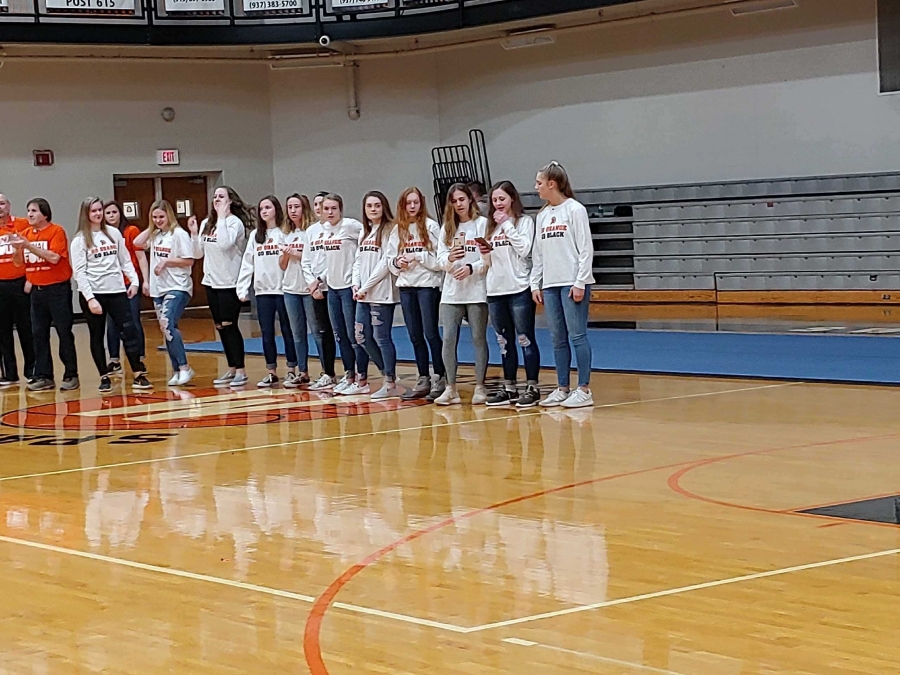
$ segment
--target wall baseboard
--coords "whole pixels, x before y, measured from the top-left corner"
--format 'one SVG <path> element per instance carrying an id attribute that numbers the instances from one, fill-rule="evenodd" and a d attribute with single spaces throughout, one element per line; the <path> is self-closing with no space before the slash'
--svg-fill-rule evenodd
<path id="1" fill-rule="evenodd" d="M 900 290 L 852 290 L 820 291 L 730 291 L 698 290 L 672 290 L 652 291 L 630 290 L 617 291 L 607 290 L 596 290 L 591 292 L 591 301 L 598 303 L 651 304 L 689 304 L 694 303 L 717 304 L 813 305 L 900 305 Z"/>

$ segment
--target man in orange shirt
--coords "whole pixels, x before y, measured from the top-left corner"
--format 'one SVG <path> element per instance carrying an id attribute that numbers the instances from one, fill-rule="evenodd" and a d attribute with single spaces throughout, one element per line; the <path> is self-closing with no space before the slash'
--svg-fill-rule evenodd
<path id="1" fill-rule="evenodd" d="M 24 359 L 24 374 L 27 381 L 33 378 L 35 360 L 30 312 L 30 298 L 25 289 L 26 282 L 24 269 L 15 265 L 13 261 L 14 248 L 10 242 L 10 235 L 15 235 L 28 226 L 27 220 L 13 217 L 10 212 L 11 204 L 5 195 L 0 194 L 0 389 L 18 385 L 19 377 L 13 336 L 14 328 L 17 330 L 21 349 Z"/>
<path id="2" fill-rule="evenodd" d="M 68 242 L 64 228 L 50 222 L 53 213 L 46 199 L 37 198 L 30 201 L 27 206 L 28 227 L 20 235 L 11 235 L 11 242 L 15 248 L 14 263 L 20 267 L 24 266 L 26 279 L 31 285 L 31 314 L 36 361 L 34 381 L 28 384 L 29 391 L 55 390 L 54 371 L 50 347 L 50 327 L 55 327 L 59 343 L 59 356 L 65 368 L 61 391 L 79 389 L 77 358 L 73 333 L 73 303 L 71 283 L 72 271 L 68 256 Z"/>

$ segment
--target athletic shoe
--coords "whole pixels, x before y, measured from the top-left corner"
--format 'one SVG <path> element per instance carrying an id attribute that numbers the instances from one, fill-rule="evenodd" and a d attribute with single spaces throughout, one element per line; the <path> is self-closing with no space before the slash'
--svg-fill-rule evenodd
<path id="1" fill-rule="evenodd" d="M 580 408 L 589 407 L 594 405 L 591 391 L 586 392 L 579 387 L 573 390 L 564 402 L 560 404 L 562 407 L 569 408 Z"/>
<path id="2" fill-rule="evenodd" d="M 282 386 L 289 388 L 295 388 L 293 383 L 296 378 L 296 374 L 292 372 L 288 371 L 282 381 Z"/>
<path id="3" fill-rule="evenodd" d="M 0 378 L 0 388 L 7 388 L 15 386 L 19 384 L 19 380 L 17 379 L 14 380 L 5 378 Z"/>
<path id="4" fill-rule="evenodd" d="M 523 393 L 521 394 L 516 402 L 516 408 L 523 409 L 531 408 L 537 406 L 540 400 L 541 396 L 539 389 L 535 386 L 529 385 Z"/>
<path id="5" fill-rule="evenodd" d="M 435 405 L 443 406 L 456 405 L 461 404 L 461 399 L 457 390 L 454 386 L 447 385 L 442 393 L 434 401 Z"/>
<path id="6" fill-rule="evenodd" d="M 133 384 L 133 389 L 138 390 L 148 390 L 152 388 L 152 385 L 144 374 L 139 374 L 134 377 Z"/>
<path id="7" fill-rule="evenodd" d="M 187 370 L 179 370 L 178 383 L 177 381 L 178 386 L 183 386 L 189 383 L 193 378 L 195 374 L 192 368 L 189 367 Z"/>
<path id="8" fill-rule="evenodd" d="M 213 385 L 217 388 L 221 387 L 224 388 L 230 386 L 235 378 L 236 373 L 231 371 L 227 371 L 221 375 L 217 378 L 213 380 Z"/>
<path id="9" fill-rule="evenodd" d="M 353 382 L 339 392 L 335 389 L 335 393 L 344 396 L 363 395 L 372 393 L 369 384 L 361 384 L 357 382 Z"/>
<path id="10" fill-rule="evenodd" d="M 257 383 L 257 387 L 262 388 L 269 388 L 277 386 L 279 382 L 279 378 L 275 375 L 270 373 L 264 379 Z"/>
<path id="11" fill-rule="evenodd" d="M 486 387 L 483 385 L 476 385 L 472 401 L 472 405 L 481 405 L 486 403 L 488 397 Z"/>
<path id="12" fill-rule="evenodd" d="M 346 389 L 352 385 L 356 381 L 353 379 L 351 379 L 349 375 L 345 374 L 339 382 L 334 386 L 333 393 L 337 395 L 342 395 Z"/>
<path id="13" fill-rule="evenodd" d="M 71 391 L 76 390 L 80 388 L 80 382 L 78 377 L 65 378 L 60 386 L 60 391 Z"/>
<path id="14" fill-rule="evenodd" d="M 107 367 L 109 375 L 121 375 L 123 372 L 121 362 L 117 361 L 110 361 Z"/>
<path id="15" fill-rule="evenodd" d="M 421 399 L 427 397 L 431 390 L 431 382 L 429 376 L 422 376 L 418 378 L 416 386 L 412 389 L 408 390 L 401 395 L 401 399 L 405 401 Z"/>
<path id="16" fill-rule="evenodd" d="M 236 374 L 229 386 L 232 388 L 237 388 L 242 387 L 247 385 L 249 381 L 249 377 L 245 374 Z"/>
<path id="17" fill-rule="evenodd" d="M 42 391 L 53 390 L 56 386 L 54 380 L 43 378 L 35 378 L 33 381 L 28 383 L 27 388 L 30 391 Z"/>
<path id="18" fill-rule="evenodd" d="M 99 393 L 109 393 L 112 389 L 112 385 L 111 380 L 109 376 L 101 376 L 100 383 L 98 389 Z"/>
<path id="19" fill-rule="evenodd" d="M 445 377 L 432 376 L 432 386 L 430 391 L 426 398 L 428 401 L 433 402 L 442 395 L 448 386 Z"/>
<path id="20" fill-rule="evenodd" d="M 178 386 L 179 382 L 180 375 L 180 371 L 176 371 L 172 377 L 167 383 L 167 386 L 174 387 Z"/>
<path id="21" fill-rule="evenodd" d="M 295 376 L 294 382 L 296 383 L 298 387 L 308 386 L 310 384 L 311 380 L 310 376 L 305 372 L 299 374 Z"/>
<path id="22" fill-rule="evenodd" d="M 370 396 L 372 400 L 379 400 L 400 397 L 402 392 L 401 388 L 394 382 L 385 381 L 381 388 Z"/>
<path id="23" fill-rule="evenodd" d="M 571 392 L 567 392 L 557 387 L 553 392 L 540 402 L 540 406 L 548 408 L 560 406 L 569 396 Z"/>
<path id="24" fill-rule="evenodd" d="M 335 378 L 323 373 L 318 380 L 310 385 L 309 388 L 312 391 L 325 391 L 333 389 L 335 386 Z"/>
<path id="25" fill-rule="evenodd" d="M 283 382 L 283 386 L 287 388 L 293 388 L 291 389 L 299 388 L 310 383 L 310 379 L 306 373 L 298 375 L 292 373 L 288 373 Z"/>
<path id="26" fill-rule="evenodd" d="M 518 395 L 515 390 L 511 391 L 504 388 L 489 396 L 486 401 L 486 405 L 489 407 L 498 407 L 511 405 L 518 399 Z"/>

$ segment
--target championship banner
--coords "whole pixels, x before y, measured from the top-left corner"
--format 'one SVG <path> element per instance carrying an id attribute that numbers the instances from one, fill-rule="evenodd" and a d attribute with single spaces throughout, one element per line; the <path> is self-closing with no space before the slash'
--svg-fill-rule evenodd
<path id="1" fill-rule="evenodd" d="M 83 13 L 112 14 L 135 14 L 135 0 L 46 0 L 46 10 L 51 13 Z"/>
<path id="2" fill-rule="evenodd" d="M 299 12 L 303 10 L 303 0 L 243 0 L 243 8 L 245 13 L 258 12 Z"/>
<path id="3" fill-rule="evenodd" d="M 196 13 L 201 12 L 208 12 L 221 13 L 225 11 L 225 0 L 165 0 L 165 9 L 167 13 L 188 12 Z"/>
<path id="4" fill-rule="evenodd" d="M 382 7 L 388 5 L 388 0 L 332 0 L 332 10 L 338 11 L 341 10 L 353 10 Z"/>

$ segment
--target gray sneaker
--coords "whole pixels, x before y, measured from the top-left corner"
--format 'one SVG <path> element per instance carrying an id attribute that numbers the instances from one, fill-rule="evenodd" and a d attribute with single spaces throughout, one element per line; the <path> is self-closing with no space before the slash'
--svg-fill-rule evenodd
<path id="1" fill-rule="evenodd" d="M 27 389 L 30 391 L 46 391 L 55 389 L 55 383 L 53 380 L 45 378 L 37 378 L 27 383 Z"/>
<path id="2" fill-rule="evenodd" d="M 414 400 L 424 398 L 428 395 L 431 390 L 431 384 L 429 376 L 423 376 L 418 378 L 416 386 L 412 389 L 408 390 L 400 396 L 402 400 Z"/>
<path id="3" fill-rule="evenodd" d="M 433 402 L 442 395 L 447 387 L 447 382 L 446 377 L 441 377 L 439 378 L 433 378 L 433 383 L 430 391 L 426 398 L 428 401 Z"/>
<path id="4" fill-rule="evenodd" d="M 249 383 L 249 378 L 247 374 L 236 374 L 230 383 L 230 388 L 235 388 L 245 386 Z"/>
<path id="5" fill-rule="evenodd" d="M 71 391 L 76 390 L 80 388 L 80 382 L 78 376 L 75 377 L 67 378 L 63 380 L 60 386 L 60 391 Z"/>

